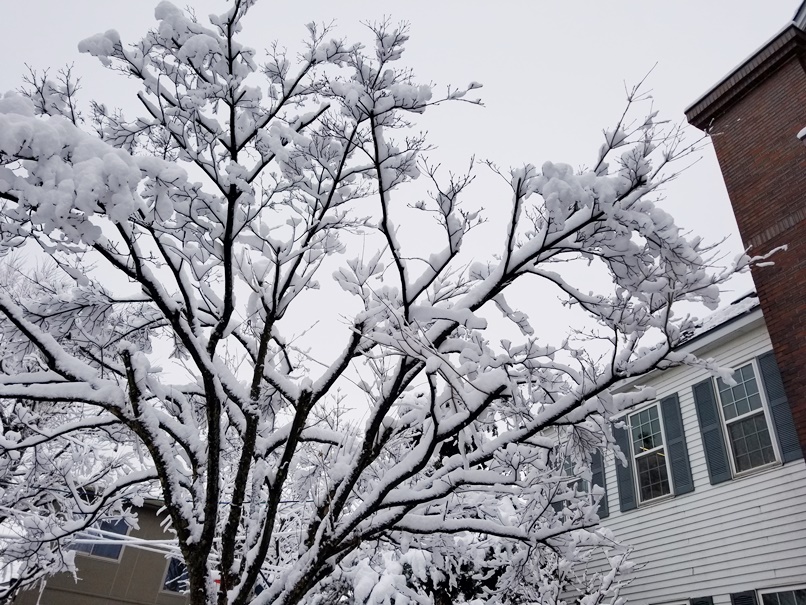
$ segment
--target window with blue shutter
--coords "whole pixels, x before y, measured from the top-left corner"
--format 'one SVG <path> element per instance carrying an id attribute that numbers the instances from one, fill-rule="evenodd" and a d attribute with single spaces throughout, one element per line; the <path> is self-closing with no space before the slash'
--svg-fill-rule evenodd
<path id="1" fill-rule="evenodd" d="M 679 400 L 677 393 L 627 416 L 627 429 L 614 429 L 615 441 L 627 459 L 627 467 L 617 463 L 616 471 L 621 511 L 631 510 L 639 504 L 674 494 L 680 495 L 693 491 L 694 487 Z"/>
<path id="2" fill-rule="evenodd" d="M 667 451 L 664 439 L 659 406 L 656 404 L 628 416 L 629 422 L 633 462 L 635 471 L 638 497 L 641 503 L 671 494 Z"/>
<path id="3" fill-rule="evenodd" d="M 786 463 L 803 457 L 788 401 L 774 356 L 771 351 L 736 368 L 733 374 L 734 384 L 729 384 L 720 378 L 716 379 L 716 391 L 713 378 L 693 386 L 694 394 L 709 474 L 712 485 L 727 480 L 736 475 L 780 461 Z"/>
<path id="4" fill-rule="evenodd" d="M 730 384 L 717 377 L 718 402 L 724 425 L 734 470 L 737 474 L 775 462 L 776 457 L 768 422 L 754 364 L 750 362 L 736 368 L 733 373 L 734 384 Z"/>

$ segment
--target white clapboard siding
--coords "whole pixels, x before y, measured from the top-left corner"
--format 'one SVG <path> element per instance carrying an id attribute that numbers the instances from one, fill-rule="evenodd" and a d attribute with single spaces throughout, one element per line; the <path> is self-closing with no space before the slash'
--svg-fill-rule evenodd
<path id="1" fill-rule="evenodd" d="M 679 400 L 695 488 L 693 492 L 634 509 L 622 514 L 619 510 L 614 455 L 607 455 L 606 478 L 610 517 L 603 522 L 621 542 L 634 548 L 632 559 L 639 567 L 628 576 L 633 580 L 622 592 L 630 604 L 660 604 L 704 596 L 713 596 L 715 605 L 729 605 L 731 593 L 806 583 L 806 465 L 803 460 L 775 466 L 714 486 L 710 485 L 691 386 L 709 377 L 706 372 L 687 368 L 676 368 L 653 377 L 646 383 L 656 387 L 658 399 L 677 392 Z M 764 324 L 756 322 L 727 342 L 715 345 L 702 356 L 712 357 L 724 366 L 736 367 L 772 349 Z"/>

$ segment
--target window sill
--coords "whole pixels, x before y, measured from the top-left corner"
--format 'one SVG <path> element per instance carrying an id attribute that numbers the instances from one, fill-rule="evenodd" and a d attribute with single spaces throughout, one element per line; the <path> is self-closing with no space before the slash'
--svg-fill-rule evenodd
<path id="1" fill-rule="evenodd" d="M 640 502 L 637 507 L 639 509 L 649 508 L 656 505 L 662 504 L 671 500 L 675 499 L 675 494 L 666 494 L 668 495 L 658 497 L 644 502 Z"/>
<path id="2" fill-rule="evenodd" d="M 783 465 L 780 461 L 776 460 L 776 461 L 744 471 L 740 473 L 735 473 L 732 478 L 732 481 L 735 481 L 754 476 L 758 474 L 764 473 L 776 468 L 782 467 Z"/>

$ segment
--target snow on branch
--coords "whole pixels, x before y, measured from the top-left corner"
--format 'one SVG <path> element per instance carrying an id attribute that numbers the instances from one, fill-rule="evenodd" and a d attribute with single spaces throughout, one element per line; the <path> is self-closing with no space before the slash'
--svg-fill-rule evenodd
<path id="1" fill-rule="evenodd" d="M 613 449 L 612 418 L 653 395 L 649 389 L 614 393 L 621 381 L 676 364 L 702 362 L 673 352 L 694 323 L 673 313 L 680 302 L 717 306 L 721 284 L 752 261 L 744 255 L 726 270 L 714 267 L 714 250 L 684 233 L 657 201 L 657 192 L 687 153 L 676 129 L 641 113 L 641 90 L 632 91 L 626 112 L 605 135 L 590 170 L 550 162 L 497 171 L 506 184 L 485 195 L 508 214 L 504 229 L 495 228 L 473 200 L 477 163 L 455 175 L 425 156 L 427 140 L 413 128 L 418 115 L 452 102 L 473 101 L 477 83 L 439 95 L 404 66 L 408 25 L 369 24 L 367 45 L 333 38 L 331 28 L 310 24 L 303 51 L 293 58 L 276 43 L 264 59 L 241 42 L 241 25 L 255 1 L 237 0 L 207 25 L 168 2 L 158 4 L 155 29 L 131 45 L 112 30 L 81 41 L 80 49 L 140 84 L 142 115 L 130 118 L 97 102 L 82 111 L 74 73 L 29 74 L 26 93 L 0 97 L 0 523 L 16 539 L 0 541 L 0 564 L 13 567 L 16 581 L 0 587 L 0 600 L 59 571 L 76 569 L 70 540 L 86 539 L 100 519 L 134 519 L 145 499 L 159 500 L 188 573 L 189 599 L 195 605 L 355 602 L 430 602 L 438 592 L 458 602 L 511 596 L 547 604 L 574 590 L 586 604 L 616 599 L 628 553 L 598 521 L 602 488 L 591 484 L 591 458 Z M 558 296 L 579 313 L 580 321 L 562 342 L 546 342 L 545 327 L 556 322 L 537 303 Z M 51 262 L 52 272 L 39 273 L 11 258 L 17 250 Z M 607 286 L 594 291 L 577 266 L 599 271 Z M 530 288 L 532 303 L 514 304 L 522 287 Z M 436 237 L 427 236 L 423 216 L 436 219 Z M 489 318 L 503 315 L 515 336 Z M 412 183 L 428 180 L 425 199 Z M 468 243 L 482 231 L 484 248 Z"/>

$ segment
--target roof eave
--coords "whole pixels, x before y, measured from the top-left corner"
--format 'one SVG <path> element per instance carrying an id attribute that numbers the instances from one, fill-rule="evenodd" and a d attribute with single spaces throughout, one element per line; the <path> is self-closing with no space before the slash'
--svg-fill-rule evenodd
<path id="1" fill-rule="evenodd" d="M 791 22 L 771 39 L 763 45 L 687 108 L 685 113 L 689 123 L 702 130 L 707 130 L 713 121 L 759 82 L 773 73 L 791 58 L 800 54 L 806 49 L 806 34 L 796 23 Z M 806 7 L 805 5 L 803 18 L 806 19 Z"/>
<path id="2" fill-rule="evenodd" d="M 756 305 L 747 311 L 713 327 L 709 330 L 700 334 L 676 347 L 676 351 L 691 353 L 701 356 L 714 348 L 764 324 L 763 314 L 760 305 Z M 623 392 L 640 385 L 645 385 L 655 377 L 664 373 L 667 369 L 656 369 L 646 374 L 626 379 L 617 386 L 616 392 Z"/>

